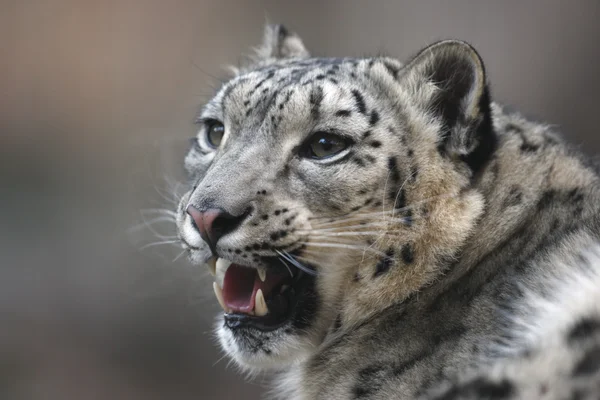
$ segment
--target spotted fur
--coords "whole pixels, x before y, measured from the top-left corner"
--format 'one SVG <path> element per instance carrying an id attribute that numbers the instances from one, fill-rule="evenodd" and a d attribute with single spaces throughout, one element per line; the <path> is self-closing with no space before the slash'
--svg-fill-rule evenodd
<path id="1" fill-rule="evenodd" d="M 478 52 L 462 41 L 444 41 L 428 47 L 404 65 L 391 58 L 311 58 L 298 36 L 279 26 L 268 26 L 263 43 L 252 62 L 238 69 L 199 114 L 199 134 L 185 160 L 192 188 L 182 199 L 177 213 L 180 236 L 193 262 L 203 264 L 212 252 L 199 237 L 185 211 L 189 203 L 199 208 L 218 207 L 246 218 L 235 230 L 224 236 L 212 250 L 237 263 L 259 265 L 284 250 L 315 268 L 317 276 L 299 313 L 281 328 L 270 331 L 236 331 L 237 327 L 218 318 L 217 331 L 222 348 L 247 372 L 274 368 L 279 374 L 274 395 L 286 399 L 437 399 L 598 398 L 600 362 L 600 200 L 598 171 L 547 125 L 531 122 L 491 102 L 484 66 Z M 299 152 L 308 137 L 319 130 L 344 135 L 352 145 L 329 160 L 304 159 Z M 226 133 L 218 150 L 206 145 L 206 120 L 223 121 Z"/>

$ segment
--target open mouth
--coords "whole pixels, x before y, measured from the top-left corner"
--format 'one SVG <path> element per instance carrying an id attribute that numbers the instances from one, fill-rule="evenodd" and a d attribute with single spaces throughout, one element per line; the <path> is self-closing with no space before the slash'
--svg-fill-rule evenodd
<path id="1" fill-rule="evenodd" d="M 223 276 L 222 287 L 215 281 L 213 285 L 216 297 L 225 312 L 225 324 L 231 329 L 250 327 L 265 331 L 277 329 L 300 314 L 301 309 L 314 308 L 314 277 L 307 274 L 293 267 L 289 268 L 283 267 L 276 258 L 267 261 L 267 266 L 253 267 L 232 263 L 225 259 L 218 258 L 214 266 L 218 276 Z"/>

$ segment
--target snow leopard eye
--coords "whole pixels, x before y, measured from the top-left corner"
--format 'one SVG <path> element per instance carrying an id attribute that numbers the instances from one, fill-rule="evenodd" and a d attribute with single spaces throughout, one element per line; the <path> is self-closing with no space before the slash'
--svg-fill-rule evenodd
<path id="1" fill-rule="evenodd" d="M 217 148 L 221 143 L 225 130 L 224 125 L 220 122 L 215 120 L 207 121 L 207 126 L 206 135 L 207 143 L 213 148 Z"/>
<path id="2" fill-rule="evenodd" d="M 315 159 L 324 159 L 332 157 L 346 149 L 350 144 L 348 140 L 338 135 L 325 132 L 317 132 L 310 137 L 305 146 L 302 153 L 304 157 Z"/>

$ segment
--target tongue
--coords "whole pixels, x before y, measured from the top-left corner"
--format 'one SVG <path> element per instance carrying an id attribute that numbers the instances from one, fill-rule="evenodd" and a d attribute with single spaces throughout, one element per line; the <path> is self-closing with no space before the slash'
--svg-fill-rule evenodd
<path id="1" fill-rule="evenodd" d="M 254 310 L 255 304 L 255 297 L 258 289 L 261 289 L 266 299 L 273 289 L 289 276 L 285 274 L 280 274 L 269 271 L 264 282 L 260 280 L 256 269 L 242 266 L 232 263 L 225 273 L 222 292 L 225 305 L 234 312 L 243 313 L 249 313 Z"/>

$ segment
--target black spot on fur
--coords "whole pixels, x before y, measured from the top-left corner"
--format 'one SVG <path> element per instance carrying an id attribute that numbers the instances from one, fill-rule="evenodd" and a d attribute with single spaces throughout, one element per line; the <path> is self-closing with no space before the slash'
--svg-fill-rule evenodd
<path id="1" fill-rule="evenodd" d="M 411 165 L 410 168 L 410 180 L 411 182 L 415 182 L 418 176 L 418 168 L 413 165 Z"/>
<path id="2" fill-rule="evenodd" d="M 311 113 L 313 116 L 313 118 L 317 118 L 319 116 L 321 103 L 322 103 L 324 96 L 323 88 L 319 86 L 319 87 L 314 88 L 311 92 L 309 100 L 311 105 Z"/>
<path id="3" fill-rule="evenodd" d="M 587 352 L 583 358 L 576 366 L 573 372 L 573 376 L 587 375 L 591 375 L 597 373 L 600 369 L 600 346 Z"/>
<path id="4" fill-rule="evenodd" d="M 368 154 L 364 156 L 366 157 L 365 158 L 368 162 L 373 163 L 376 161 L 376 158 Z"/>
<path id="5" fill-rule="evenodd" d="M 396 80 L 398 76 L 399 68 L 387 62 L 383 62 L 383 64 L 390 75 Z"/>
<path id="6" fill-rule="evenodd" d="M 385 365 L 381 364 L 375 364 L 364 368 L 359 371 L 355 385 L 352 390 L 353 398 L 358 399 L 364 398 L 379 390 L 381 386 L 387 378 L 389 374 Z"/>
<path id="7" fill-rule="evenodd" d="M 335 332 L 339 330 L 342 325 L 342 319 L 341 314 L 338 314 L 334 322 L 333 328 L 333 332 Z"/>
<path id="8" fill-rule="evenodd" d="M 382 143 L 381 142 L 377 140 L 374 140 L 369 143 L 371 147 L 376 148 L 377 148 L 381 147 Z"/>
<path id="9" fill-rule="evenodd" d="M 524 140 L 520 147 L 520 150 L 523 152 L 536 152 L 540 147 L 539 145 L 530 143 L 525 141 Z"/>
<path id="10" fill-rule="evenodd" d="M 537 206 L 538 210 L 542 210 L 549 207 L 553 202 L 557 196 L 557 191 L 553 189 L 549 189 L 551 190 L 546 190 L 542 195 L 538 201 Z"/>
<path id="11" fill-rule="evenodd" d="M 397 166 L 397 162 L 395 157 L 391 155 L 388 159 L 388 168 L 390 173 L 390 177 L 394 183 L 399 183 L 400 179 L 400 175 Z"/>
<path id="12" fill-rule="evenodd" d="M 455 386 L 441 396 L 435 398 L 435 400 L 457 400 L 467 398 L 494 400 L 498 400 L 507 399 L 514 394 L 515 389 L 510 381 L 506 380 L 499 382 L 493 382 L 482 378 L 478 378 L 466 384 Z"/>
<path id="13" fill-rule="evenodd" d="M 508 195 L 504 201 L 503 206 L 505 208 L 515 206 L 521 203 L 523 195 L 518 186 L 513 186 L 510 191 Z"/>
<path id="14" fill-rule="evenodd" d="M 349 117 L 351 115 L 351 111 L 349 110 L 340 110 L 335 113 L 335 116 L 342 117 Z"/>
<path id="15" fill-rule="evenodd" d="M 373 277 L 376 277 L 388 271 L 393 264 L 394 262 L 393 255 L 394 257 L 394 250 L 391 248 L 386 251 L 386 256 L 381 259 L 376 265 L 375 270 Z"/>
<path id="16" fill-rule="evenodd" d="M 363 159 L 357 156 L 355 157 L 353 157 L 352 160 L 354 163 L 361 167 L 365 167 L 366 164 L 365 163 Z"/>
<path id="17" fill-rule="evenodd" d="M 509 124 L 506 124 L 505 129 L 510 132 L 515 132 L 513 133 L 521 134 L 523 131 L 523 129 L 519 126 L 515 124 L 511 123 L 507 123 Z"/>
<path id="18" fill-rule="evenodd" d="M 370 126 L 373 126 L 377 124 L 380 118 L 378 113 L 376 112 L 378 111 L 373 110 L 371 113 L 369 121 Z"/>
<path id="19" fill-rule="evenodd" d="M 405 190 L 402 188 L 398 191 L 390 190 L 389 197 L 390 195 L 390 200 L 393 204 L 393 208 L 396 209 L 401 209 L 405 208 L 406 204 Z"/>
<path id="20" fill-rule="evenodd" d="M 366 114 L 366 105 L 363 97 L 359 91 L 357 90 L 352 90 L 352 94 L 359 112 L 363 114 Z"/>
<path id="21" fill-rule="evenodd" d="M 587 317 L 589 318 L 585 318 L 575 325 L 570 331 L 567 338 L 570 343 L 578 342 L 579 341 L 588 338 L 594 334 L 600 333 L 600 320 L 591 318 Z"/>
<path id="22" fill-rule="evenodd" d="M 269 216 L 267 214 L 263 214 L 261 218 L 266 221 L 267 219 L 268 221 Z"/>
<path id="23" fill-rule="evenodd" d="M 404 263 L 409 264 L 413 263 L 414 259 L 414 248 L 412 244 L 405 244 L 402 248 L 401 253 L 402 259 Z"/>
<path id="24" fill-rule="evenodd" d="M 582 202 L 584 198 L 584 194 L 580 191 L 580 188 L 573 188 L 568 194 L 568 199 L 573 203 L 580 203 Z"/>

